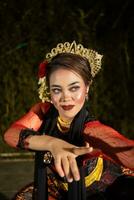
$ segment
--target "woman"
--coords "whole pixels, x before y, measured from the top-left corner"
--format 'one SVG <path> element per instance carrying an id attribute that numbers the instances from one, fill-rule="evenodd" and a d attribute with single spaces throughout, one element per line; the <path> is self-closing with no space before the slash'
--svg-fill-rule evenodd
<path id="1" fill-rule="evenodd" d="M 127 174 L 132 175 L 134 167 L 134 142 L 126 138 L 110 127 L 100 123 L 91 116 L 87 106 L 87 99 L 93 79 L 100 69 L 102 56 L 92 50 L 84 48 L 81 44 L 77 45 L 75 42 L 71 43 L 58 44 L 56 48 L 52 49 L 50 53 L 46 55 L 45 61 L 40 65 L 39 76 L 39 82 L 40 86 L 39 91 L 39 96 L 43 102 L 33 106 L 28 113 L 9 127 L 4 136 L 5 141 L 12 147 L 43 152 L 44 162 L 48 164 L 49 169 L 47 172 L 48 182 L 47 180 L 48 187 L 49 199 L 79 199 L 108 198 L 107 187 L 112 184 L 117 177 L 122 175 L 125 168 L 127 168 Z M 76 191 L 71 191 L 73 187 Z M 84 192 L 86 187 L 86 193 Z"/>

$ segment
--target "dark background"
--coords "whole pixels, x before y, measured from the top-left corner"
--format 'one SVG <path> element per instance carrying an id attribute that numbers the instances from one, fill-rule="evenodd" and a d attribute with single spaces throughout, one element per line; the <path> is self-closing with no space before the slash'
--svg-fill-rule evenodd
<path id="1" fill-rule="evenodd" d="M 7 147 L 2 140 L 3 132 L 8 128 L 11 123 L 25 113 L 35 102 L 39 101 L 37 90 L 37 75 L 38 65 L 44 58 L 46 53 L 58 43 L 67 41 L 71 42 L 75 39 L 77 43 L 82 43 L 85 47 L 93 49 L 104 55 L 103 60 L 102 70 L 96 77 L 90 92 L 90 106 L 96 117 L 101 121 L 111 126 L 123 134 L 130 138 L 134 138 L 134 128 L 133 124 L 134 118 L 133 106 L 134 96 L 134 92 L 133 88 L 134 82 L 133 76 L 134 60 L 133 54 L 134 50 L 134 16 L 133 12 L 134 8 L 132 5 L 133 1 L 129 0 L 75 0 L 20 0 L 0 0 L 0 147 L 1 152 L 13 151 L 12 148 Z"/>

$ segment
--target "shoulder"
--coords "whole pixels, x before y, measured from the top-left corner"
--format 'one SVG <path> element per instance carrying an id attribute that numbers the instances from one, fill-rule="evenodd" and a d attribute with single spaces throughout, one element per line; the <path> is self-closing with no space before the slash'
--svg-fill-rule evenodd
<path id="1" fill-rule="evenodd" d="M 84 131 L 84 135 L 87 136 L 96 137 L 101 139 L 101 140 L 105 139 L 106 140 L 117 140 L 115 141 L 121 140 L 130 144 L 134 145 L 134 140 L 132 140 L 128 138 L 127 138 L 122 134 L 120 133 L 116 130 L 110 126 L 108 125 L 106 125 L 97 120 L 95 121 L 87 122 L 85 125 Z"/>
<path id="2" fill-rule="evenodd" d="M 39 102 L 37 103 L 31 107 L 30 111 L 31 111 L 37 114 L 42 114 L 40 113 L 44 114 L 50 109 L 51 105 L 51 103 L 45 103 Z"/>
<path id="3" fill-rule="evenodd" d="M 84 131 L 85 133 L 91 130 L 99 128 L 104 126 L 104 124 L 103 124 L 98 120 L 92 120 L 94 121 L 90 121 L 86 123 L 84 127 Z"/>
<path id="4" fill-rule="evenodd" d="M 98 120 L 93 120 L 95 121 L 90 121 L 85 124 L 85 129 L 96 128 L 96 129 L 98 128 L 101 129 L 99 128 L 103 129 L 108 130 L 113 130 L 115 129 L 110 126 L 103 123 Z"/>
<path id="5" fill-rule="evenodd" d="M 92 120 L 94 121 L 90 121 L 85 124 L 85 128 L 90 127 L 96 127 L 102 125 L 102 123 L 98 120 Z"/>
<path id="6" fill-rule="evenodd" d="M 94 134 L 101 135 L 105 133 L 106 134 L 107 132 L 108 136 L 110 134 L 116 133 L 117 134 L 120 134 L 115 130 L 110 126 L 104 124 L 98 120 L 93 120 L 95 121 L 88 122 L 85 124 L 84 133 L 87 134 Z"/>

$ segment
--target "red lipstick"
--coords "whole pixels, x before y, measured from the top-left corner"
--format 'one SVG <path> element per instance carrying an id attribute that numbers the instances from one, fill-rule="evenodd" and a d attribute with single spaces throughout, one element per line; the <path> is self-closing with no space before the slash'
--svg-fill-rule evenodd
<path id="1" fill-rule="evenodd" d="M 60 107 L 64 108 L 63 109 L 67 111 L 72 109 L 74 106 L 75 105 L 65 105 Z"/>

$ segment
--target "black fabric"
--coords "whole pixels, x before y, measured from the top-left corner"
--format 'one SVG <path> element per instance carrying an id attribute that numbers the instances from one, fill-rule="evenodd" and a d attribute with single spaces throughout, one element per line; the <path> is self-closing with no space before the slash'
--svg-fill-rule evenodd
<path id="1" fill-rule="evenodd" d="M 85 104 L 81 110 L 76 116 L 73 121 L 70 128 L 69 132 L 65 134 L 60 133 L 60 132 L 57 128 L 57 124 L 56 126 L 57 121 L 58 113 L 54 106 L 51 106 L 50 110 L 46 114 L 44 118 L 44 121 L 40 129 L 40 133 L 42 134 L 46 134 L 52 136 L 60 138 L 67 141 L 72 144 L 79 146 L 83 146 L 84 144 L 83 138 L 82 136 L 84 125 L 87 121 L 91 121 L 95 119 L 94 118 L 89 116 L 89 112 L 88 112 L 86 104 Z M 47 186 L 47 180 L 46 167 L 44 166 L 45 173 L 44 171 L 43 173 L 42 162 L 44 162 L 40 160 L 41 155 L 38 152 L 36 155 L 36 159 L 35 178 L 35 186 L 38 190 L 37 195 L 39 195 L 38 200 L 47 200 L 48 195 L 46 190 Z M 69 183 L 68 200 L 72 199 L 75 200 L 86 200 L 86 190 L 84 180 L 85 175 L 83 169 L 81 160 L 81 156 L 77 158 L 77 163 L 79 167 L 80 173 L 80 181 L 74 181 L 71 183 Z M 41 182 L 37 180 L 43 179 L 42 182 Z M 38 194 L 40 193 L 45 193 L 43 194 Z M 45 190 L 42 189 L 45 188 Z M 41 185 L 43 184 L 44 186 Z"/>
<path id="2" fill-rule="evenodd" d="M 73 181 L 73 182 L 68 184 L 68 200 L 72 199 L 75 200 L 86 200 L 86 192 L 85 181 L 84 170 L 82 166 L 79 166 L 80 175 L 81 177 L 80 181 Z M 77 163 L 79 162 L 77 159 Z"/>
<path id="3" fill-rule="evenodd" d="M 26 146 L 25 148 L 25 140 L 28 136 L 37 134 L 37 132 L 31 129 L 25 128 L 27 129 L 22 129 L 19 135 L 19 140 L 17 145 L 17 149 L 18 148 L 25 150 Z"/>
<path id="4" fill-rule="evenodd" d="M 105 192 L 100 192 L 100 191 L 95 193 L 95 194 L 87 196 L 87 199 L 85 200 L 133 200 L 134 198 L 134 193 L 133 189 L 134 181 L 134 177 L 130 176 L 122 175 L 124 176 L 119 177 L 108 187 L 107 188 Z M 18 192 L 17 193 L 12 199 L 13 200 L 21 200 L 19 199 L 28 200 L 38 200 L 37 195 L 35 199 L 30 196 L 32 196 L 31 194 L 33 190 L 33 183 L 31 183 L 27 185 Z M 63 195 L 62 193 L 62 198 L 57 199 L 59 200 L 67 200 L 67 196 L 65 192 Z M 76 187 L 76 190 L 80 188 Z M 74 200 L 72 199 L 70 198 L 70 200 Z"/>
<path id="5" fill-rule="evenodd" d="M 112 183 L 114 184 L 112 184 L 108 187 L 107 188 L 105 192 L 105 195 L 106 199 L 111 200 L 120 200 L 118 199 L 125 200 L 133 200 L 134 198 L 134 177 L 132 176 L 130 176 L 124 175 L 119 177 Z"/>
<path id="6" fill-rule="evenodd" d="M 81 110 L 75 117 L 71 124 L 71 126 L 69 132 L 65 134 L 62 134 L 58 129 L 56 123 L 57 125 L 57 121 L 58 113 L 54 106 L 52 105 L 49 111 L 44 117 L 44 121 L 40 129 L 41 134 L 45 134 L 59 138 L 67 141 L 72 144 L 80 146 L 82 146 L 84 145 L 83 136 L 83 131 L 85 123 L 91 121 L 95 120 L 95 118 L 94 117 L 89 115 L 88 106 L 87 108 L 86 102 Z"/>
<path id="7" fill-rule="evenodd" d="M 35 159 L 35 167 L 34 182 L 34 186 L 33 195 L 32 199 L 35 200 L 48 200 L 48 196 L 47 179 L 47 169 L 43 162 L 43 157 L 44 153 L 42 152 L 36 152 Z"/>

